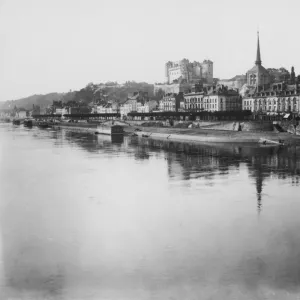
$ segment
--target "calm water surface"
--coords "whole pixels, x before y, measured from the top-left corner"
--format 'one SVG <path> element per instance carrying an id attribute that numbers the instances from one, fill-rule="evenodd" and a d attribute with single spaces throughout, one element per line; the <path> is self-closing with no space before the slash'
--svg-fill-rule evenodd
<path id="1" fill-rule="evenodd" d="M 9 124 L 0 124 L 0 299 L 173 299 L 300 299 L 300 189 L 299 185 L 300 169 L 300 148 L 284 148 L 222 145 L 218 146 L 199 146 L 138 139 L 126 137 L 122 140 L 113 140 L 109 137 L 66 131 L 27 129 Z"/>

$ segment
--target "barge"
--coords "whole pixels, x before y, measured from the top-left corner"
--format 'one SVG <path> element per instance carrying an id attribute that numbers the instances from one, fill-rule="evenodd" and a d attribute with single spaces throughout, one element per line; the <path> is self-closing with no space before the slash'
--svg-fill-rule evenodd
<path id="1" fill-rule="evenodd" d="M 25 119 L 24 122 L 24 127 L 32 127 L 33 125 L 33 120 L 29 119 Z"/>
<path id="2" fill-rule="evenodd" d="M 14 119 L 13 122 L 14 125 L 20 125 L 21 123 L 22 122 L 18 119 Z"/>
<path id="3" fill-rule="evenodd" d="M 122 126 L 118 125 L 106 125 L 100 124 L 102 125 L 98 125 L 95 133 L 98 134 L 102 134 L 114 136 L 117 135 L 124 135 L 124 130 Z"/>
<path id="4" fill-rule="evenodd" d="M 39 128 L 48 128 L 49 126 L 50 125 L 46 122 L 38 122 L 37 125 Z"/>

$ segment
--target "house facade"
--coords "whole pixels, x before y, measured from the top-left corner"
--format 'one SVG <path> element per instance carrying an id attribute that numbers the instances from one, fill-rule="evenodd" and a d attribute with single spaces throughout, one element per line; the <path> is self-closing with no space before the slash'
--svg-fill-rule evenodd
<path id="1" fill-rule="evenodd" d="M 116 103 L 108 102 L 108 103 L 101 105 L 96 106 L 96 108 L 95 113 L 99 114 L 103 114 L 118 113 L 119 109 L 119 107 L 118 103 Z"/>
<path id="2" fill-rule="evenodd" d="M 18 118 L 22 119 L 27 117 L 27 111 L 25 110 L 18 110 L 17 112 L 16 110 L 15 117 Z"/>
<path id="3" fill-rule="evenodd" d="M 144 105 L 140 104 L 142 103 L 137 103 L 137 112 L 140 113 L 147 113 L 151 112 L 157 108 L 157 101 L 155 100 L 149 100 L 148 102 L 144 103 Z"/>
<path id="4" fill-rule="evenodd" d="M 200 92 L 189 93 L 184 95 L 184 106 L 186 111 L 208 111 L 212 112 L 217 111 L 242 111 L 242 100 L 237 90 L 231 90 L 226 87 L 222 86 L 213 86 Z"/>
<path id="5" fill-rule="evenodd" d="M 165 95 L 161 101 L 160 99 L 159 108 L 162 111 L 169 111 L 176 112 L 174 111 L 184 110 L 184 100 L 183 93 L 175 94 L 176 93 L 171 93 Z"/>
<path id="6" fill-rule="evenodd" d="M 148 95 L 148 94 L 149 93 L 140 91 L 138 92 L 134 92 L 133 95 L 128 95 L 127 100 L 120 105 L 120 114 L 123 116 L 127 116 L 128 113 L 133 112 L 138 112 L 138 107 L 144 106 L 149 100 Z"/>
<path id="7" fill-rule="evenodd" d="M 247 93 L 243 99 L 243 110 L 250 110 L 254 113 L 263 113 L 270 114 L 287 113 L 291 113 L 299 115 L 300 109 L 300 88 L 298 84 L 289 85 L 283 82 L 281 83 L 276 83 L 272 84 L 268 87 L 264 86 L 260 88 L 252 93 Z"/>

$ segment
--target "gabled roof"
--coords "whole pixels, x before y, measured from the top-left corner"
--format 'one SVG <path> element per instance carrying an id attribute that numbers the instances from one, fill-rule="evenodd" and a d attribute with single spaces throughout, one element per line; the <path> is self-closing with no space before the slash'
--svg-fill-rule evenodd
<path id="1" fill-rule="evenodd" d="M 247 73 L 258 73 L 263 74 L 270 75 L 268 71 L 261 65 L 258 64 L 256 65 L 252 68 L 250 70 L 249 69 Z"/>

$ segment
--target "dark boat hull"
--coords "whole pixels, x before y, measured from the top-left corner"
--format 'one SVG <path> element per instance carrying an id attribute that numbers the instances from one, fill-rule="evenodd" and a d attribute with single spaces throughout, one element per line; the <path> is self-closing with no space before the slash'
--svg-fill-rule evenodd
<path id="1" fill-rule="evenodd" d="M 32 127 L 33 125 L 33 124 L 32 120 L 25 120 L 24 123 L 24 127 Z"/>
<path id="2" fill-rule="evenodd" d="M 124 135 L 124 131 L 122 126 L 117 125 L 107 126 L 103 125 L 99 125 L 98 127 L 97 125 L 97 129 L 96 133 L 99 134 L 103 134 L 107 135 L 116 136 L 116 135 L 120 136 Z"/>
<path id="3" fill-rule="evenodd" d="M 20 120 L 13 120 L 13 124 L 16 125 L 20 125 L 21 121 L 20 123 Z"/>
<path id="4" fill-rule="evenodd" d="M 36 125 L 40 128 L 48 128 L 49 127 L 48 123 L 39 123 Z"/>

